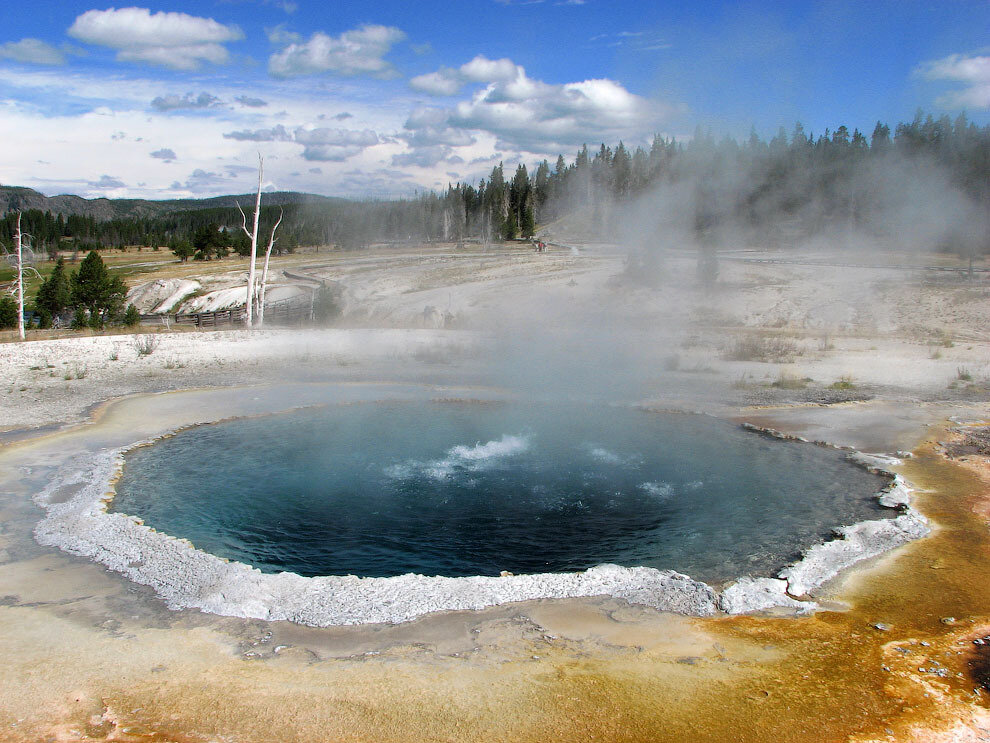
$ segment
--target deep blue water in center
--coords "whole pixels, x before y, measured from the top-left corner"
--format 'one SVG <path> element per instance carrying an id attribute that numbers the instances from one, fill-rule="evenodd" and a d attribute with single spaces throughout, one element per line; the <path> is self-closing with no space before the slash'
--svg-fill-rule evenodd
<path id="1" fill-rule="evenodd" d="M 770 440 L 724 422 L 696 416 L 660 414 L 602 405 L 420 402 L 356 403 L 193 428 L 129 453 L 111 510 L 137 515 L 155 529 L 190 540 L 198 548 L 272 572 L 284 570 L 306 575 L 390 576 L 409 572 L 451 576 L 570 571 L 608 562 L 679 570 L 701 580 L 717 582 L 745 574 L 767 576 L 795 559 L 801 550 L 829 536 L 833 527 L 885 515 L 872 496 L 884 482 L 845 460 L 844 453 L 804 444 Z"/>

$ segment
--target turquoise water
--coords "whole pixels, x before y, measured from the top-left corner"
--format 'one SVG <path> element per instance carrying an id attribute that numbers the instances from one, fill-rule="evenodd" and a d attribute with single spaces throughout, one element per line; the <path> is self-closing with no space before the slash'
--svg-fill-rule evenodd
<path id="1" fill-rule="evenodd" d="M 422 401 L 350 404 L 194 428 L 128 454 L 112 509 L 141 517 L 151 527 L 189 540 L 198 548 L 272 572 L 285 570 L 307 575 L 390 576 L 409 572 L 452 576 L 567 571 L 607 562 L 680 570 L 698 579 L 717 582 L 744 574 L 768 575 L 796 559 L 801 550 L 829 536 L 833 527 L 892 513 L 877 506 L 873 495 L 884 481 L 847 462 L 842 453 L 805 444 L 773 441 L 720 421 L 695 416 L 658 414 L 610 406 L 501 403 L 442 403 Z"/>

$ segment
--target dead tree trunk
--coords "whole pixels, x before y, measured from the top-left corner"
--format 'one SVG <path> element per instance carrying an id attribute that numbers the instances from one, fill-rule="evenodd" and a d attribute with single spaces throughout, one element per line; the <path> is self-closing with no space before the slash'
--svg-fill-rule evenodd
<path id="1" fill-rule="evenodd" d="M 258 310 L 258 327 L 263 326 L 268 274 L 270 257 L 276 240 L 275 234 L 283 218 L 284 213 L 280 208 L 280 216 L 272 229 L 266 252 L 264 265 L 262 273 L 260 293 L 260 298 Z"/>
<path id="2" fill-rule="evenodd" d="M 242 215 L 242 228 L 251 241 L 249 270 L 246 297 L 246 323 L 248 328 L 253 327 L 253 307 L 255 302 L 256 255 L 258 239 L 258 234 L 263 176 L 263 158 L 259 153 L 258 182 L 255 209 L 253 217 L 253 228 L 249 232 L 246 222 L 246 217 L 238 202 L 237 206 Z"/>
<path id="3" fill-rule="evenodd" d="M 18 320 L 18 326 L 19 336 L 21 340 L 25 340 L 24 309 L 23 270 L 23 234 L 21 230 L 21 212 L 18 212 L 17 222 L 14 237 L 16 251 L 17 269 Z"/>

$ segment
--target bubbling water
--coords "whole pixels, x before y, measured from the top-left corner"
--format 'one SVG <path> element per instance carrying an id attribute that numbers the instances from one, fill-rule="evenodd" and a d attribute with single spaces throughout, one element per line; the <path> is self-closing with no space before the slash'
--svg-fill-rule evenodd
<path id="1" fill-rule="evenodd" d="M 380 577 L 408 573 L 454 576 L 581 570 L 604 562 L 678 570 L 699 579 L 717 583 L 743 574 L 769 575 L 795 559 L 801 550 L 828 537 L 834 527 L 884 515 L 872 496 L 884 481 L 847 461 L 841 452 L 793 442 L 771 441 L 721 421 L 696 416 L 660 414 L 606 405 L 494 403 L 458 404 L 421 401 L 361 403 L 234 421 L 191 429 L 129 453 L 111 509 L 140 517 L 149 525 L 223 557 L 251 564 L 266 572 L 290 571 L 309 576 L 343 574 Z"/>

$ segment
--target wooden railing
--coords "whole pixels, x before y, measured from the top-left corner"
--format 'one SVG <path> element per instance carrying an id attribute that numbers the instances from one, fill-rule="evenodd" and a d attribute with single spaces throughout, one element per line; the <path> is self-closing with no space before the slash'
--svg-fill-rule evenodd
<path id="1" fill-rule="evenodd" d="M 198 328 L 214 328 L 218 327 L 244 325 L 247 317 L 245 305 L 232 308 L 208 312 L 167 314 L 149 314 L 140 316 L 144 323 L 154 322 L 163 324 L 192 325 Z M 301 324 L 312 320 L 312 303 L 309 297 L 298 298 L 294 297 L 266 303 L 265 310 L 265 322 L 281 325 L 290 324 Z"/>

